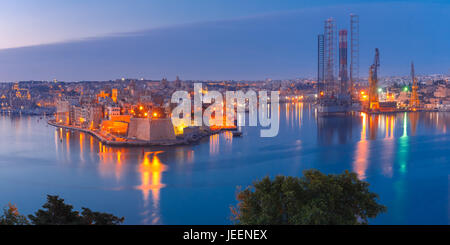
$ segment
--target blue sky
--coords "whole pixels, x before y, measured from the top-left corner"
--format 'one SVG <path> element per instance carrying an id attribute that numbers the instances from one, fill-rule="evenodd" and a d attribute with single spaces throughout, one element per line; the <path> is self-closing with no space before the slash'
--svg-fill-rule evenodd
<path id="1" fill-rule="evenodd" d="M 331 16 L 335 17 L 340 28 L 348 28 L 348 13 L 355 12 L 361 16 L 361 75 L 365 76 L 376 46 L 381 49 L 382 75 L 408 74 L 408 64 L 414 59 L 418 73 L 449 73 L 450 61 L 449 40 L 450 9 L 448 1 L 377 1 L 370 3 L 363 1 L 316 1 L 280 0 L 140 0 L 117 1 L 111 0 L 29 0 L 9 1 L 3 0 L 0 4 L 0 37 L 0 72 L 0 80 L 6 81 L 36 79 L 50 80 L 54 78 L 71 81 L 78 80 L 114 79 L 121 76 L 159 79 L 163 76 L 173 79 L 177 74 L 186 79 L 255 79 L 315 76 L 315 37 L 323 28 L 323 20 Z"/>
<path id="2" fill-rule="evenodd" d="M 353 0 L 228 0 L 38 0 L 1 0 L 0 5 L 0 49 L 64 41 L 90 37 L 102 36 L 113 33 L 137 31 L 152 28 L 157 28 L 190 23 L 238 18 L 285 11 L 289 11 L 321 6 L 359 4 L 366 2 Z M 446 3 L 446 0 L 434 0 L 420 1 L 416 0 L 398 1 L 375 0 L 369 2 L 407 2 Z"/>

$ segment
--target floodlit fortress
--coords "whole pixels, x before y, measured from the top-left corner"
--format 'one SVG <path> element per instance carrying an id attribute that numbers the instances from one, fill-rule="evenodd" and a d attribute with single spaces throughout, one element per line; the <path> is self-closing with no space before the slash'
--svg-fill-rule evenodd
<path id="1" fill-rule="evenodd" d="M 63 99 L 57 102 L 57 110 L 55 120 L 50 120 L 49 124 L 59 127 L 70 129 L 83 131 L 95 136 L 105 144 L 114 145 L 135 145 L 139 146 L 146 145 L 170 145 L 186 143 L 189 141 L 184 137 L 183 128 L 175 129 L 170 119 L 162 109 L 158 107 L 147 107 L 143 105 L 138 105 L 131 108 L 128 113 L 122 108 L 116 104 L 112 103 L 101 103 L 101 101 L 108 101 L 108 99 L 104 100 L 107 97 L 99 97 L 103 99 L 95 103 L 86 103 L 82 105 L 76 103 L 72 103 L 67 99 Z M 213 132 L 208 130 L 204 135 Z"/>
<path id="2" fill-rule="evenodd" d="M 225 129 L 232 130 L 236 129 L 235 125 L 229 126 L 205 126 L 175 125 L 172 123 L 171 112 L 175 104 L 160 99 L 142 96 L 137 96 L 132 82 L 131 84 L 128 89 L 121 92 L 116 88 L 113 88 L 109 91 L 102 90 L 94 96 L 88 94 L 82 93 L 78 96 L 60 96 L 56 102 L 56 109 L 55 118 L 48 121 L 49 124 L 58 127 L 86 132 L 96 137 L 102 142 L 109 145 L 126 146 L 167 145 L 185 144 L 196 141 L 205 136 L 220 132 Z M 207 91 L 202 91 L 202 93 L 207 93 Z"/>
<path id="3" fill-rule="evenodd" d="M 127 134 L 128 138 L 155 142 L 157 141 L 174 140 L 176 139 L 173 125 L 170 118 L 155 119 L 143 118 L 131 118 L 128 127 Z"/>

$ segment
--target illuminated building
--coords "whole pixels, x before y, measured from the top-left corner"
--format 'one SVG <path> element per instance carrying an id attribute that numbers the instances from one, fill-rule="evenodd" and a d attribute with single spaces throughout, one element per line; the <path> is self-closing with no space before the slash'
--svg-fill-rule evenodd
<path id="1" fill-rule="evenodd" d="M 69 115 L 70 109 L 70 105 L 68 101 L 64 100 L 58 100 L 56 103 L 56 122 L 59 123 L 66 124 L 70 124 L 70 119 Z"/>
<path id="2" fill-rule="evenodd" d="M 128 127 L 128 123 L 123 121 L 103 120 L 100 126 L 100 128 L 102 132 L 106 132 L 112 134 L 116 136 L 125 136 L 127 135 Z"/>
<path id="3" fill-rule="evenodd" d="M 72 124 L 76 126 L 84 128 L 88 128 L 89 124 L 88 122 L 89 114 L 89 109 L 88 107 L 75 105 L 74 107 L 73 105 L 73 119 Z"/>
<path id="4" fill-rule="evenodd" d="M 121 112 L 120 114 L 120 107 L 111 105 L 106 107 L 106 116 L 109 120 L 110 119 L 115 116 L 120 116 Z"/>
<path id="5" fill-rule="evenodd" d="M 89 108 L 88 124 L 90 129 L 93 129 L 98 128 L 101 123 L 103 116 L 103 109 L 101 106 L 95 105 L 91 105 Z"/>
<path id="6" fill-rule="evenodd" d="M 101 101 L 98 99 L 103 98 L 103 99 L 110 96 L 109 93 L 105 93 L 104 89 L 103 91 L 102 89 L 98 95 L 97 93 L 97 101 Z"/>
<path id="7" fill-rule="evenodd" d="M 116 102 L 117 104 L 118 91 L 117 89 L 112 89 L 111 97 L 115 104 Z"/>

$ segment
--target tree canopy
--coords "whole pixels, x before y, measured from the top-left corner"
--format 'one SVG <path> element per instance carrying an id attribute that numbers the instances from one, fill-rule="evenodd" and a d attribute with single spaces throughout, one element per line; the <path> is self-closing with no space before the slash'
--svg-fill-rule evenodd
<path id="1" fill-rule="evenodd" d="M 27 215 L 33 225 L 39 225 L 118 225 L 124 222 L 124 218 L 122 217 L 120 218 L 108 213 L 94 212 L 87 208 L 82 208 L 83 211 L 81 213 L 73 210 L 73 206 L 65 203 L 63 199 L 58 196 L 47 195 L 47 202 L 42 207 L 45 209 L 40 209 L 33 215 Z"/>
<path id="2" fill-rule="evenodd" d="M 29 222 L 26 217 L 20 214 L 16 206 L 11 204 L 8 204 L 8 208 L 3 208 L 3 213 L 0 217 L 0 225 L 27 225 L 30 223 Z"/>
<path id="3" fill-rule="evenodd" d="M 332 174 L 326 175 L 316 170 L 305 170 L 302 177 L 292 177 L 278 176 L 273 180 L 267 177 L 253 183 L 253 186 L 248 187 L 237 194 L 238 205 L 231 208 L 232 219 L 236 224 L 249 225 L 274 225 L 297 224 L 320 225 L 345 225 L 368 224 L 368 219 L 376 217 L 380 213 L 388 211 L 386 207 L 377 203 L 378 195 L 369 191 L 369 183 L 358 179 L 356 174 L 346 171 L 341 174 Z"/>

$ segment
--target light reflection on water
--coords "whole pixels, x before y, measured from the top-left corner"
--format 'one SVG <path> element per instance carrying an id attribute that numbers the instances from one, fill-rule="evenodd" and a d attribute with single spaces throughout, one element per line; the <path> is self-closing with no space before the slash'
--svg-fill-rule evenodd
<path id="1" fill-rule="evenodd" d="M 145 152 L 143 158 L 142 163 L 138 166 L 138 171 L 141 175 L 141 185 L 135 187 L 142 192 L 143 199 L 144 203 L 144 209 L 147 209 L 143 213 L 144 216 L 151 215 L 148 217 L 144 217 L 143 223 L 149 223 L 150 219 L 152 224 L 158 224 L 160 219 L 159 212 L 160 189 L 166 186 L 161 181 L 162 176 L 162 172 L 166 171 L 167 167 L 166 165 L 162 164 L 157 154 L 163 153 L 163 151 L 157 151 L 155 152 Z M 149 202 L 149 195 L 151 191 L 153 204 L 152 209 L 148 209 Z M 148 159 L 152 156 L 152 160 Z"/>
<path id="2" fill-rule="evenodd" d="M 126 217 L 126 224 L 229 224 L 229 206 L 235 204 L 236 186 L 244 186 L 267 175 L 274 176 L 278 174 L 300 176 L 303 169 L 315 168 L 327 173 L 339 173 L 347 169 L 355 171 L 360 179 L 367 180 L 371 185 L 371 189 L 380 195 L 382 203 L 388 206 L 388 212 L 371 222 L 377 224 L 449 224 L 449 153 L 450 137 L 446 130 L 450 120 L 450 113 L 404 113 L 381 115 L 369 115 L 361 113 L 343 117 L 318 117 L 312 105 L 300 103 L 280 104 L 280 134 L 274 138 L 259 138 L 259 128 L 242 127 L 244 137 L 234 138 L 231 132 L 211 136 L 194 145 L 170 147 L 120 148 L 106 146 L 88 134 L 53 128 L 37 117 L 14 117 L 4 115 L 0 117 L 0 133 L 3 139 L 0 143 L 0 204 L 16 203 L 23 213 L 30 214 L 43 204 L 46 194 L 59 194 L 76 207 L 85 207 Z"/>
<path id="3" fill-rule="evenodd" d="M 356 147 L 355 157 L 353 171 L 358 174 L 358 176 L 360 180 L 364 180 L 366 177 L 365 173 L 367 168 L 369 149 L 368 151 L 369 142 L 366 138 L 366 126 L 367 114 L 365 113 L 361 113 L 362 121 L 361 138 Z"/>

